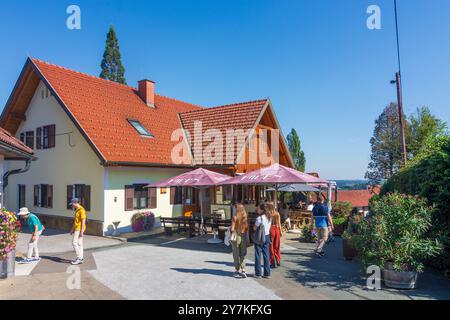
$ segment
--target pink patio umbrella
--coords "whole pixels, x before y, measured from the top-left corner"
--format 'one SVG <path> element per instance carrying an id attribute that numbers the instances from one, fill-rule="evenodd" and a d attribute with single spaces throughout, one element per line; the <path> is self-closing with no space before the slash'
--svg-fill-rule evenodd
<path id="1" fill-rule="evenodd" d="M 330 182 L 285 166 L 276 163 L 268 167 L 249 172 L 245 174 L 236 176 L 225 181 L 221 184 L 227 185 L 234 184 L 259 185 L 274 185 L 276 193 L 279 186 L 283 186 L 291 184 L 305 184 L 317 186 L 321 186 L 326 185 L 330 188 Z"/>
<path id="2" fill-rule="evenodd" d="M 174 177 L 168 178 L 156 183 L 149 184 L 147 187 L 183 187 L 181 186 L 190 187 L 205 187 L 219 185 L 231 178 L 229 176 L 208 170 L 201 168 L 199 168 L 192 171 L 181 174 Z"/>
<path id="3" fill-rule="evenodd" d="M 221 185 L 225 181 L 232 177 L 226 175 L 215 172 L 201 168 L 199 168 L 192 171 L 181 174 L 174 177 L 168 178 L 158 182 L 147 185 L 147 187 L 186 187 L 205 188 L 211 186 Z M 201 231 L 203 234 L 203 227 L 204 223 L 203 214 L 202 198 L 202 194 L 200 191 L 200 202 L 201 224 Z"/>
<path id="4" fill-rule="evenodd" d="M 268 167 L 263 168 L 241 175 L 231 178 L 222 183 L 227 185 L 232 184 L 271 185 L 305 184 L 314 185 L 329 185 L 328 181 L 316 177 L 279 164 L 278 162 Z"/>

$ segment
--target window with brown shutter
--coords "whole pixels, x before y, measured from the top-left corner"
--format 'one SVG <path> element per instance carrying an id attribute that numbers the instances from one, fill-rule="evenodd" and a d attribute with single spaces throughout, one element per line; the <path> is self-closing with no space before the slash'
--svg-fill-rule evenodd
<path id="1" fill-rule="evenodd" d="M 125 187 L 125 211 L 132 211 L 134 208 L 133 201 L 134 203 L 134 188 L 132 185 L 128 185 L 126 186 Z"/>
<path id="2" fill-rule="evenodd" d="M 36 129 L 36 149 L 42 149 L 42 128 L 40 127 Z"/>
<path id="3" fill-rule="evenodd" d="M 37 144 L 37 149 L 45 149 L 54 148 L 55 146 L 55 138 L 56 134 L 55 125 L 47 125 L 36 129 L 36 135 L 37 139 L 36 146 Z"/>
<path id="4" fill-rule="evenodd" d="M 148 188 L 149 196 L 149 206 L 147 206 L 151 209 L 153 209 L 157 207 L 157 189 L 155 188 Z"/>
<path id="5" fill-rule="evenodd" d="M 78 198 L 79 202 L 87 212 L 91 210 L 91 187 L 90 185 L 80 184 L 76 184 L 74 185 L 68 185 L 67 188 L 67 209 L 72 209 L 72 208 L 69 204 L 73 198 Z"/>
<path id="6" fill-rule="evenodd" d="M 20 133 L 20 141 L 23 143 L 25 143 L 25 133 Z"/>

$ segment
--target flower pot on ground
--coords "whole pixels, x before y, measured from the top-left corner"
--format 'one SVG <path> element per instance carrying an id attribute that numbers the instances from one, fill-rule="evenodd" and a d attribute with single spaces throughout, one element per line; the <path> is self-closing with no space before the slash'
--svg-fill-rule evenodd
<path id="1" fill-rule="evenodd" d="M 301 236 L 299 240 L 302 242 L 309 243 L 313 243 L 317 241 L 317 237 L 315 229 L 310 226 L 306 225 L 302 228 L 301 232 Z"/>
<path id="2" fill-rule="evenodd" d="M 342 243 L 343 251 L 343 255 L 346 260 L 352 260 L 357 257 L 357 252 L 355 248 L 351 243 L 350 240 L 349 240 L 344 237 Z M 344 234 L 345 236 L 345 233 Z"/>
<path id="3" fill-rule="evenodd" d="M 358 224 L 364 216 L 357 213 L 354 213 L 353 215 L 349 217 L 347 227 L 342 236 L 343 240 L 342 244 L 343 248 L 343 255 L 346 260 L 353 260 L 356 256 L 357 258 L 358 253 L 355 247 L 352 243 L 352 237 L 358 233 Z"/>
<path id="4" fill-rule="evenodd" d="M 376 265 L 382 269 L 382 276 L 386 286 L 395 288 L 410 289 L 416 287 L 418 274 L 424 270 L 423 261 L 436 255 L 443 249 L 439 242 L 428 237 L 427 233 L 431 225 L 431 219 L 433 208 L 427 207 L 426 199 L 394 193 L 371 199 L 370 206 L 370 215 L 358 224 L 358 234 L 351 236 L 351 243 L 356 247 L 358 254 L 365 266 Z"/>
<path id="5" fill-rule="evenodd" d="M 419 273 L 416 271 L 396 271 L 393 267 L 393 262 L 388 262 L 382 270 L 382 278 L 386 286 L 390 288 L 401 289 L 413 289 L 417 288 L 417 282 Z"/>
<path id="6" fill-rule="evenodd" d="M 14 276 L 15 258 L 15 252 L 18 233 L 20 230 L 21 225 L 19 220 L 16 217 L 14 213 L 6 211 L 5 209 L 2 209 L 0 213 L 0 278 L 5 278 Z"/>
<path id="7" fill-rule="evenodd" d="M 155 215 L 151 212 L 147 211 L 149 212 L 140 212 L 133 214 L 133 215 L 130 220 L 133 231 L 135 232 L 150 231 L 153 227 L 155 223 Z"/>

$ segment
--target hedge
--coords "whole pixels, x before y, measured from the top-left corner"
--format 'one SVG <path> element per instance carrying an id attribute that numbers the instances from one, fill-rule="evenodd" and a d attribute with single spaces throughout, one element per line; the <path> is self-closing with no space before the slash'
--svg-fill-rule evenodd
<path id="1" fill-rule="evenodd" d="M 432 266 L 444 270 L 450 270 L 450 136 L 444 136 L 435 141 L 431 147 L 424 150 L 424 155 L 414 160 L 407 166 L 396 174 L 384 184 L 381 193 L 382 195 L 387 193 L 396 191 L 401 193 L 425 197 L 429 203 L 435 207 L 430 235 L 438 239 L 444 246 L 444 252 L 439 256 L 427 262 Z"/>

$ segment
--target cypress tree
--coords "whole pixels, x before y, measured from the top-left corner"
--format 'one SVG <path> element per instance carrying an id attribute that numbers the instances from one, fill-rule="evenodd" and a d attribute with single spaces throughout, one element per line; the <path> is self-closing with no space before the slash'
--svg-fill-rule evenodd
<path id="1" fill-rule="evenodd" d="M 117 36 L 113 26 L 110 26 L 109 30 L 107 34 L 106 44 L 101 65 L 102 70 L 100 76 L 101 78 L 106 79 L 120 83 L 126 84 L 126 80 L 124 76 L 125 70 L 121 62 L 121 58 Z"/>

